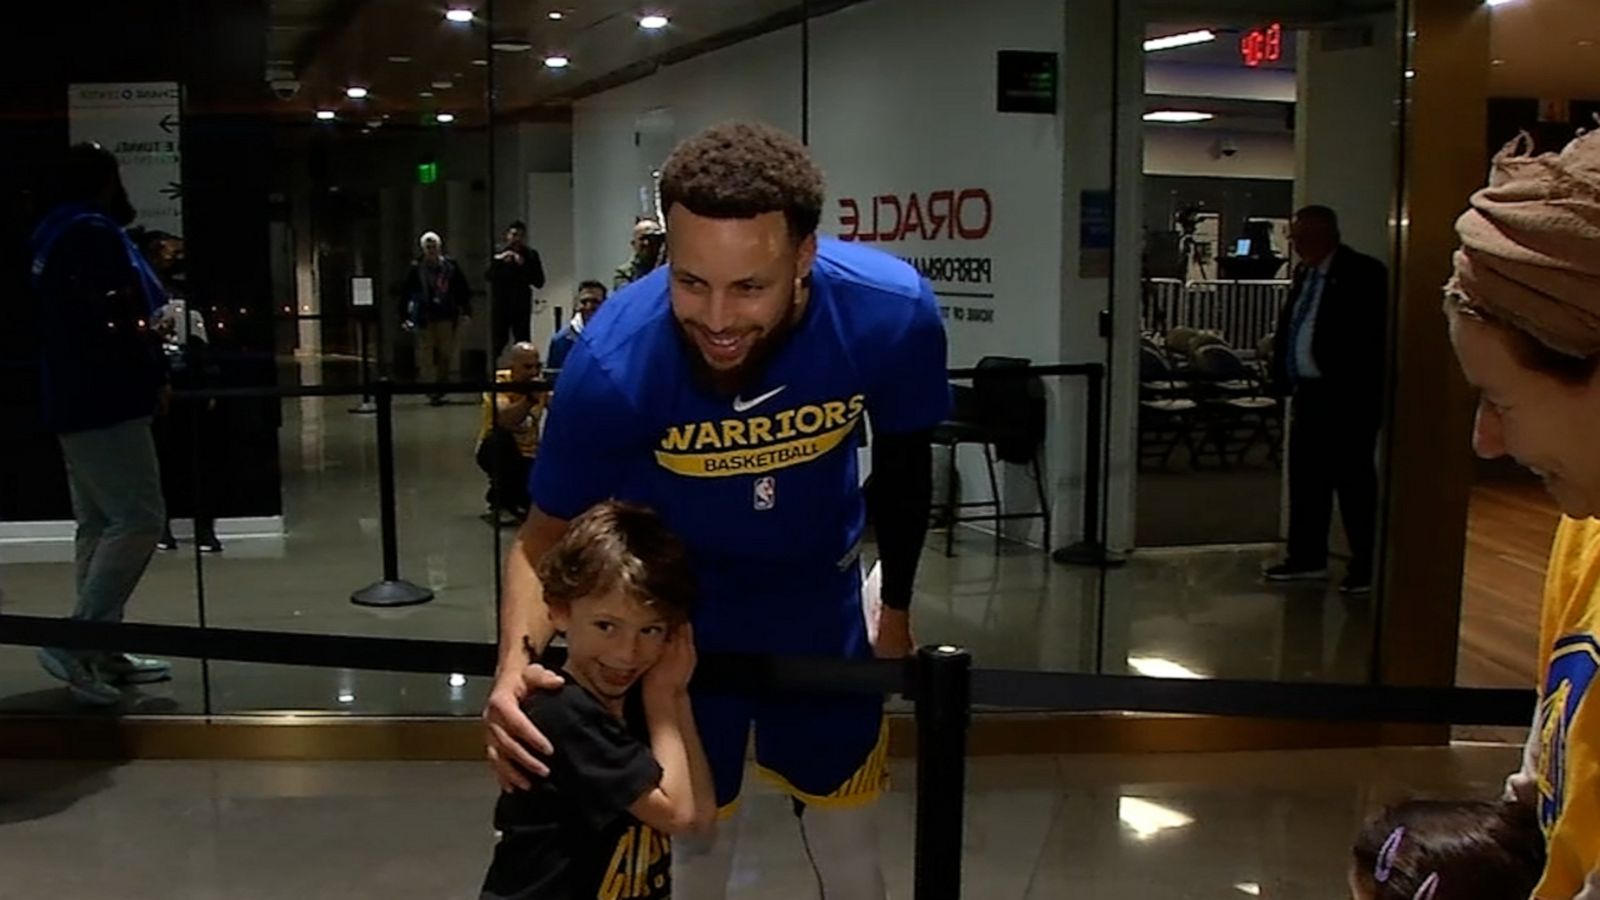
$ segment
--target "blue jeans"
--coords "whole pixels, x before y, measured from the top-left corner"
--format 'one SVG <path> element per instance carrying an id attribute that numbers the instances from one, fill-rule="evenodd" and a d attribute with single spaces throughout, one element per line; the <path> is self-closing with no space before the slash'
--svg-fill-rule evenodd
<path id="1" fill-rule="evenodd" d="M 150 418 L 144 417 L 107 427 L 59 435 L 77 527 L 75 545 L 77 604 L 71 618 L 85 621 L 120 622 L 128 600 L 149 563 L 167 521 Z"/>

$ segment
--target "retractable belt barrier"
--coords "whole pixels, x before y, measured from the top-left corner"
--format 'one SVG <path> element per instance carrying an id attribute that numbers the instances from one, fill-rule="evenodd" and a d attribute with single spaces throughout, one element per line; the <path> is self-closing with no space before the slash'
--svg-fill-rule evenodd
<path id="1" fill-rule="evenodd" d="M 916 900 L 960 900 L 966 746 L 973 707 L 1071 712 L 1113 711 L 1422 724 L 1526 725 L 1535 701 L 1533 691 L 1159 678 L 1018 670 L 973 670 L 971 655 L 956 646 L 925 647 L 908 660 L 855 660 L 715 654 L 701 655 L 694 678 L 697 687 L 732 693 L 834 693 L 901 694 L 914 702 L 918 739 L 914 880 Z M 496 667 L 496 646 L 488 643 L 218 628 L 197 626 L 94 622 L 0 613 L 0 644 L 137 653 L 208 660 L 403 672 L 490 676 Z M 191 389 L 175 392 L 176 397 L 200 399 L 372 396 L 377 402 L 385 578 L 351 597 L 357 603 L 393 606 L 398 582 L 395 533 L 392 404 L 394 396 L 548 390 L 552 381 L 400 384 L 384 380 L 353 386 L 319 385 Z M 1104 367 L 1096 363 L 983 369 L 983 377 L 1075 376 L 1087 378 L 1085 540 L 1055 552 L 1057 561 L 1105 565 L 1098 485 L 1102 459 Z M 951 369 L 952 380 L 974 379 L 979 369 Z M 545 661 L 558 665 L 562 652 L 555 647 Z"/>

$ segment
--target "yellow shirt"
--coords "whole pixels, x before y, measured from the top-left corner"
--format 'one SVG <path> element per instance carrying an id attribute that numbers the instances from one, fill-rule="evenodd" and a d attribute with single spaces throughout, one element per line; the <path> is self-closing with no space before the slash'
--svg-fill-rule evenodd
<path id="1" fill-rule="evenodd" d="M 540 426 L 549 396 L 542 392 L 535 395 L 533 403 L 523 421 L 510 430 L 523 457 L 531 458 L 536 455 L 540 434 Z M 485 392 L 482 403 L 482 421 L 478 440 L 480 444 L 491 432 L 495 425 L 496 399 L 503 406 L 508 405 L 518 399 L 515 395 L 507 393 L 494 394 Z M 500 369 L 495 372 L 495 382 L 508 382 L 512 380 L 510 369 Z"/>
<path id="2" fill-rule="evenodd" d="M 1600 687 L 1595 686 L 1600 668 L 1600 521 L 1564 519 L 1557 533 L 1545 584 L 1540 639 L 1540 704 L 1530 745 L 1530 761 L 1537 788 L 1537 807 L 1548 842 L 1548 863 L 1536 896 L 1540 900 L 1570 900 L 1581 895 L 1589 897 L 1600 879 Z"/>

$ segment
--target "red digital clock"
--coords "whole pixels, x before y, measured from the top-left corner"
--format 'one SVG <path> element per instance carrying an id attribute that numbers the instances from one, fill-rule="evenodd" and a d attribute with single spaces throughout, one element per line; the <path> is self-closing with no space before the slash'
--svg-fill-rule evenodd
<path id="1" fill-rule="evenodd" d="M 1247 67 L 1260 67 L 1263 63 L 1276 62 L 1282 59 L 1283 53 L 1282 41 L 1283 29 L 1281 24 L 1276 22 L 1266 27 L 1252 30 L 1244 34 L 1240 41 L 1240 52 L 1242 60 Z"/>

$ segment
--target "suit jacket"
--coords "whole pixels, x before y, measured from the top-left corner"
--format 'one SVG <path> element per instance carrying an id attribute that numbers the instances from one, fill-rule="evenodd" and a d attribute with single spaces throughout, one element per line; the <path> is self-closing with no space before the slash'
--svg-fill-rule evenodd
<path id="1" fill-rule="evenodd" d="M 1313 328 L 1312 356 L 1322 376 L 1321 383 L 1338 397 L 1378 411 L 1385 379 L 1386 340 L 1389 282 L 1387 267 L 1380 261 L 1341 244 L 1332 257 Z M 1274 341 L 1271 369 L 1274 381 L 1283 395 L 1293 391 L 1288 362 L 1295 349 L 1289 344 L 1292 319 L 1304 286 L 1307 270 L 1303 265 L 1294 274 L 1288 301 L 1281 312 Z"/>

